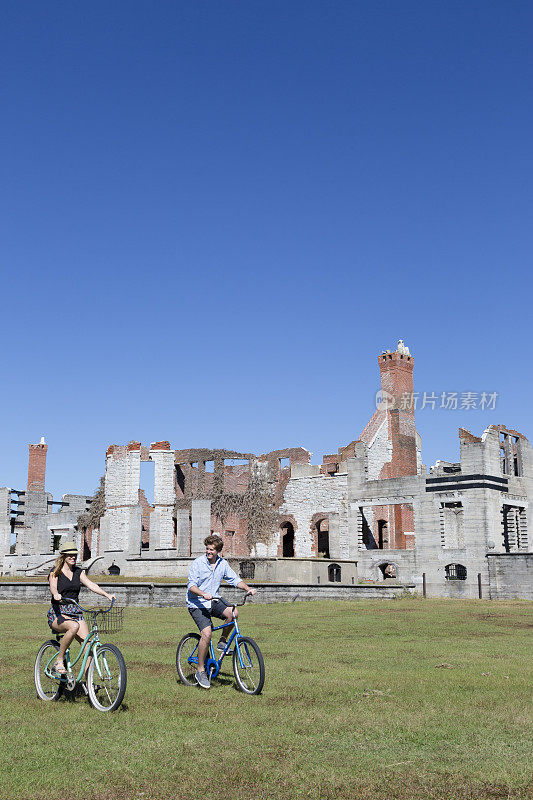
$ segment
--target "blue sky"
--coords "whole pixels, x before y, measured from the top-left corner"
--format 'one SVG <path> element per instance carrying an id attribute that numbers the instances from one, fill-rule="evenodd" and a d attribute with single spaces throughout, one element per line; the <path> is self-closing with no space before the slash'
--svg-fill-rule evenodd
<path id="1" fill-rule="evenodd" d="M 2 94 L 0 230 L 3 296 L 4 390 L 1 397 L 0 485 L 25 488 L 28 442 L 48 441 L 47 489 L 91 494 L 103 470 L 107 444 L 169 439 L 173 447 L 207 446 L 258 453 L 301 444 L 314 452 L 313 462 L 357 437 L 371 414 L 379 378 L 377 354 L 403 338 L 415 356 L 415 385 L 420 392 L 499 392 L 495 411 L 423 410 L 416 417 L 426 463 L 458 457 L 458 426 L 480 433 L 491 422 L 502 422 L 531 436 L 532 371 L 527 353 L 531 315 L 532 109 L 532 6 L 524 2 L 435 2 L 193 1 L 31 2 L 4 4 L 0 46 L 4 77 Z"/>

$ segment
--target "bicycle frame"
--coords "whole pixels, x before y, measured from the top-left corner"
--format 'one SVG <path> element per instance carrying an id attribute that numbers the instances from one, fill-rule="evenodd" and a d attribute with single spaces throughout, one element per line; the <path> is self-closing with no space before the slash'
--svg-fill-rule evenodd
<path id="1" fill-rule="evenodd" d="M 212 677 L 216 677 L 220 670 L 223 659 L 228 654 L 233 642 L 236 646 L 236 651 L 240 666 L 243 670 L 245 666 L 238 644 L 238 641 L 241 636 L 237 618 L 234 616 L 232 621 L 212 628 L 212 632 L 223 629 L 234 625 L 234 629 L 226 643 L 224 650 L 218 659 L 215 657 L 215 653 L 212 638 L 210 644 L 210 649 L 208 657 L 206 658 L 205 669 Z M 192 664 L 198 664 L 197 645 L 188 660 Z"/>
<path id="2" fill-rule="evenodd" d="M 51 674 L 52 665 L 56 660 L 56 654 L 54 654 L 45 667 L 45 674 L 50 678 L 74 685 L 82 680 L 88 660 L 91 654 L 95 662 L 96 669 L 100 678 L 105 679 L 97 656 L 97 645 L 100 643 L 96 621 L 96 615 L 94 615 L 92 628 L 81 644 L 79 653 L 73 661 L 70 660 L 70 647 L 66 649 L 65 657 L 67 673 L 59 679 Z M 83 658 L 78 675 L 75 679 L 72 670 L 83 655 Z M 76 604 L 82 611 L 86 611 L 77 602 Z M 59 641 L 59 635 L 55 634 L 56 640 Z M 110 608 L 114 605 L 112 601 Z"/>

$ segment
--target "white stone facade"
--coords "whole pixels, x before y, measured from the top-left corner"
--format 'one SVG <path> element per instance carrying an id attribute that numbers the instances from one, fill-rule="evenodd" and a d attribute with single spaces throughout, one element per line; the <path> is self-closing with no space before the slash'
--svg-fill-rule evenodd
<path id="1" fill-rule="evenodd" d="M 346 501 L 347 475 L 343 474 L 332 476 L 321 474 L 316 476 L 294 478 L 290 480 L 284 494 L 284 502 L 280 509 L 280 515 L 290 515 L 296 521 L 295 534 L 295 550 L 298 556 L 305 557 L 316 555 L 313 551 L 313 533 L 311 529 L 312 519 L 317 513 L 329 517 L 335 514 L 339 515 L 341 532 L 335 557 L 340 558 L 350 558 L 350 549 L 347 519 L 347 505 Z M 267 548 L 267 554 L 274 557 L 277 553 L 278 541 L 274 540 Z"/>

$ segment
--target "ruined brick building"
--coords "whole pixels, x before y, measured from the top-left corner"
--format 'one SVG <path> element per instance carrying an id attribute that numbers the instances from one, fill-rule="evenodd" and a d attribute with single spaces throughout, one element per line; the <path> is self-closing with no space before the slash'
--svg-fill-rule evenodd
<path id="1" fill-rule="evenodd" d="M 490 425 L 479 438 L 463 428 L 459 429 L 460 459 L 455 463 L 439 461 L 428 471 L 421 458 L 421 440 L 416 430 L 413 397 L 413 358 L 401 340 L 396 351 L 379 354 L 382 400 L 360 436 L 312 466 L 310 453 L 302 447 L 277 450 L 264 455 L 209 449 L 172 450 L 168 441 L 156 442 L 147 447 L 136 441 L 107 448 L 102 516 L 87 524 L 90 497 L 66 495 L 58 503 L 44 490 L 46 444 L 31 445 L 27 490 L 0 489 L 0 552 L 4 574 L 32 574 L 47 567 L 62 538 L 76 538 L 86 561 L 96 571 L 119 571 L 125 575 L 186 575 L 190 559 L 203 551 L 202 540 L 212 530 L 225 540 L 225 554 L 235 560 L 246 578 L 316 584 L 332 581 L 350 584 L 362 580 L 407 582 L 436 596 L 532 596 L 533 452 L 525 436 L 502 425 Z M 154 496 L 150 504 L 139 486 L 142 462 L 154 464 Z"/>

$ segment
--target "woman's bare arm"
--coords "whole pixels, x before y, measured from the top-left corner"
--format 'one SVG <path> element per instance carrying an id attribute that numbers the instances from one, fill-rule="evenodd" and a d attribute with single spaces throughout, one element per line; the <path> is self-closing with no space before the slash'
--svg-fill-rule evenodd
<path id="1" fill-rule="evenodd" d="M 87 588 L 96 594 L 103 596 L 110 600 L 116 599 L 116 595 L 112 595 L 108 594 L 105 590 L 100 587 L 94 582 L 89 579 L 83 570 L 80 577 L 80 582 Z"/>
<path id="2" fill-rule="evenodd" d="M 50 573 L 49 578 L 49 583 L 52 596 L 55 601 L 59 601 L 62 599 L 60 595 L 57 590 L 57 577 Z"/>

